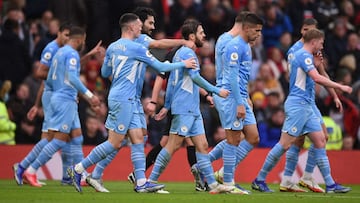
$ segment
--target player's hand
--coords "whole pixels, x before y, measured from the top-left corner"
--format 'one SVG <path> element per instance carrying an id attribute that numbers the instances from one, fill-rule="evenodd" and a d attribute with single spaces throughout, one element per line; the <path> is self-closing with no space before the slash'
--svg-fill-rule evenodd
<path id="1" fill-rule="evenodd" d="M 314 55 L 314 63 L 315 67 L 319 67 L 323 62 L 323 58 L 322 55 L 318 54 L 316 55 Z"/>
<path id="2" fill-rule="evenodd" d="M 228 90 L 224 89 L 220 89 L 219 96 L 223 98 L 226 98 L 229 94 L 230 92 Z"/>
<path id="3" fill-rule="evenodd" d="M 184 46 L 188 47 L 188 48 L 192 49 L 196 48 L 196 46 L 194 42 L 189 40 L 185 40 Z"/>
<path id="4" fill-rule="evenodd" d="M 93 95 L 89 100 L 91 106 L 100 106 L 100 99 L 95 95 Z"/>
<path id="5" fill-rule="evenodd" d="M 340 88 L 343 92 L 347 92 L 345 93 L 351 94 L 352 91 L 352 87 L 345 85 L 341 85 L 341 88 Z"/>
<path id="6" fill-rule="evenodd" d="M 213 98 L 209 93 L 205 98 L 208 103 L 210 107 L 214 107 L 214 102 Z"/>
<path id="7" fill-rule="evenodd" d="M 102 40 L 100 40 L 95 47 L 88 52 L 88 55 L 91 55 L 89 56 L 97 54 L 101 52 L 101 46 Z"/>
<path id="8" fill-rule="evenodd" d="M 162 108 L 159 113 L 154 116 L 154 119 L 158 121 L 164 119 L 166 117 L 168 110 L 169 109 L 163 108 Z"/>
<path id="9" fill-rule="evenodd" d="M 341 114 L 343 112 L 343 108 L 342 103 L 339 98 L 335 98 L 334 101 L 336 107 L 339 111 Z"/>
<path id="10" fill-rule="evenodd" d="M 145 111 L 149 113 L 148 114 L 151 116 L 154 116 L 156 111 L 156 104 L 149 102 L 145 107 Z"/>
<path id="11" fill-rule="evenodd" d="M 238 105 L 237 108 L 237 118 L 245 119 L 246 111 L 245 110 L 245 106 L 243 105 Z"/>
<path id="12" fill-rule="evenodd" d="M 185 66 L 186 68 L 190 68 L 194 69 L 198 67 L 198 64 L 194 57 L 190 58 L 186 60 L 183 60 L 184 64 L 185 62 Z"/>
<path id="13" fill-rule="evenodd" d="M 32 121 L 35 117 L 37 115 L 38 109 L 36 106 L 34 106 L 28 111 L 27 115 L 27 119 L 30 121 Z"/>

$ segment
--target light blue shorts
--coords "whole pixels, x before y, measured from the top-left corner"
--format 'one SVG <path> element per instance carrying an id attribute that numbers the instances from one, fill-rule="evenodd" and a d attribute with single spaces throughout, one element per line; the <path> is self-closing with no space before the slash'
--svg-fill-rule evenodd
<path id="1" fill-rule="evenodd" d="M 222 127 L 225 129 L 238 130 L 242 130 L 244 126 L 249 125 L 256 124 L 256 121 L 255 116 L 253 112 L 248 103 L 247 99 L 244 99 L 244 103 L 246 111 L 246 115 L 244 120 L 237 118 L 237 107 L 235 99 L 233 97 L 229 97 L 225 99 L 220 97 L 216 95 L 213 96 L 214 100 L 215 106 L 218 112 Z"/>
<path id="2" fill-rule="evenodd" d="M 42 132 L 48 132 L 48 130 L 49 120 L 52 114 L 52 112 L 50 104 L 52 93 L 52 91 L 50 91 L 44 90 L 41 100 L 42 100 L 42 106 L 44 114 L 44 119 L 42 125 Z"/>
<path id="3" fill-rule="evenodd" d="M 316 105 L 315 103 L 311 105 L 313 106 L 312 107 L 315 114 L 320 120 L 320 124 L 324 124 L 324 120 L 323 119 L 320 111 Z"/>
<path id="4" fill-rule="evenodd" d="M 57 131 L 64 133 L 69 134 L 71 130 L 78 128 L 80 128 L 80 123 L 78 113 L 78 105 L 76 101 L 66 100 L 60 100 L 57 98 L 52 97 L 50 105 L 51 106 L 52 114 L 49 120 L 48 130 L 52 130 Z"/>
<path id="5" fill-rule="evenodd" d="M 133 101 L 119 101 L 109 100 L 108 103 L 108 115 L 106 121 L 105 126 L 107 129 L 112 130 L 119 134 L 125 135 L 127 132 L 133 119 L 134 115 L 134 111 L 136 108 L 136 103 Z"/>
<path id="6" fill-rule="evenodd" d="M 139 129 L 137 128 L 147 129 L 147 125 L 145 115 L 144 113 L 133 113 L 133 118 L 130 123 L 129 129 Z"/>
<path id="7" fill-rule="evenodd" d="M 205 134 L 204 126 L 202 116 L 200 115 L 195 115 L 197 116 L 191 115 L 173 115 L 173 117 L 171 123 L 170 134 L 175 134 L 180 135 L 186 137 L 190 137 Z"/>
<path id="8" fill-rule="evenodd" d="M 297 102 L 287 100 L 285 103 L 285 121 L 282 130 L 283 132 L 287 132 L 289 135 L 298 137 L 299 136 L 309 133 L 318 131 L 322 131 L 322 129 L 320 123 L 320 118 L 314 113 L 312 105 L 306 102 L 300 101 L 295 101 Z"/>

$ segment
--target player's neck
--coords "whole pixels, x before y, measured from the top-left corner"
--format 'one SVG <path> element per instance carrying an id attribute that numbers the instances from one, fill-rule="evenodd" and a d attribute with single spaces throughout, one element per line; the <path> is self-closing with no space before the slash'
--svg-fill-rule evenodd
<path id="1" fill-rule="evenodd" d="M 121 38 L 124 39 L 134 40 L 136 38 L 133 33 L 125 32 L 123 34 L 122 32 Z"/>
<path id="2" fill-rule="evenodd" d="M 240 34 L 241 30 L 241 24 L 236 24 L 231 28 L 232 29 L 227 32 L 234 37 Z"/>
<path id="3" fill-rule="evenodd" d="M 311 54 L 313 54 L 313 49 L 311 45 L 307 43 L 305 45 L 304 43 L 303 49 L 310 53 Z"/>

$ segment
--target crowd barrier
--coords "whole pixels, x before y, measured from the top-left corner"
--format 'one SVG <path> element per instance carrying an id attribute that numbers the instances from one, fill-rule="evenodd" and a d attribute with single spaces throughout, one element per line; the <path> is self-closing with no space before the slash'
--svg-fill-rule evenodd
<path id="1" fill-rule="evenodd" d="M 357 174 L 360 167 L 360 151 L 329 151 L 327 152 L 331 166 L 331 172 L 334 179 L 338 182 L 344 184 L 360 184 L 360 175 Z M 168 166 L 160 177 L 159 181 L 167 182 L 171 181 L 180 182 L 194 181 L 187 160 L 186 148 L 182 148 L 174 154 Z M 243 161 L 237 168 L 235 178 L 236 182 L 245 183 L 250 183 L 256 176 L 264 161 L 269 149 L 254 149 Z M 32 149 L 33 145 L 22 145 L 10 146 L 0 145 L 0 179 L 13 179 L 12 165 L 26 156 L 28 152 Z M 132 170 L 132 166 L 130 158 L 130 147 L 123 147 L 113 161 L 105 170 L 103 180 L 118 180 L 122 181 L 127 180 L 127 176 Z M 58 180 L 62 178 L 62 170 L 61 155 L 58 151 L 47 164 L 39 169 L 37 174 L 39 179 Z M 284 169 L 285 159 L 285 154 L 269 175 L 267 179 L 268 183 L 279 183 Z M 292 180 L 296 181 L 301 177 L 304 171 L 308 152 L 304 150 L 300 152 L 299 161 Z M 316 167 L 314 173 L 315 180 L 321 183 L 325 183 L 318 169 Z M 218 160 L 213 163 L 214 170 L 220 169 L 223 160 Z M 85 155 L 90 152 L 93 146 L 84 146 L 83 150 Z M 147 176 L 149 176 L 151 170 L 147 170 Z M 151 148 L 145 148 L 147 153 Z M 93 167 L 90 167 L 88 172 L 92 171 Z"/>

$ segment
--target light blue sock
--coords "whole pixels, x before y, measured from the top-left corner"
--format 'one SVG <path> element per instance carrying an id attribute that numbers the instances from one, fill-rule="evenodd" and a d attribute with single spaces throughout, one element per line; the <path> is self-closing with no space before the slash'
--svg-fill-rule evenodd
<path id="1" fill-rule="evenodd" d="M 53 155 L 67 143 L 63 141 L 55 138 L 53 140 L 46 145 L 40 153 L 36 160 L 31 164 L 32 168 L 33 168 L 36 170 L 43 165 L 49 160 L 50 160 Z"/>
<path id="2" fill-rule="evenodd" d="M 144 144 L 142 143 L 138 144 L 132 144 L 131 147 L 131 157 L 132 163 L 134 167 L 134 171 L 136 179 L 144 179 L 146 178 L 145 173 L 145 161 Z"/>
<path id="3" fill-rule="evenodd" d="M 265 181 L 266 177 L 268 174 L 273 168 L 277 163 L 282 155 L 283 155 L 285 151 L 283 147 L 278 142 L 271 150 L 268 154 L 262 167 L 256 179 L 259 181 Z"/>
<path id="4" fill-rule="evenodd" d="M 201 172 L 205 177 L 208 184 L 211 185 L 211 184 L 216 182 L 214 175 L 213 167 L 212 166 L 210 161 L 209 156 L 208 154 L 204 154 L 197 152 L 196 151 L 197 165 L 198 167 Z"/>
<path id="5" fill-rule="evenodd" d="M 80 135 L 80 136 L 73 138 L 72 138 L 70 142 L 71 152 L 73 158 L 73 162 L 76 163 L 77 163 L 81 162 L 84 158 L 84 156 L 82 148 L 83 139 L 83 135 Z"/>
<path id="6" fill-rule="evenodd" d="M 70 143 L 66 143 L 61 149 L 62 164 L 63 174 L 63 179 L 68 179 L 70 178 L 67 173 L 67 168 L 74 164 L 73 159 L 71 152 L 71 148 Z"/>
<path id="7" fill-rule="evenodd" d="M 103 173 L 104 170 L 107 166 L 115 157 L 119 151 L 117 150 L 116 150 L 111 153 L 104 159 L 97 163 L 94 169 L 91 174 L 91 177 L 95 179 L 100 179 L 102 177 Z"/>
<path id="8" fill-rule="evenodd" d="M 246 140 L 244 138 L 244 140 L 240 142 L 239 146 L 237 147 L 236 154 L 236 166 L 243 160 L 254 147 Z"/>
<path id="9" fill-rule="evenodd" d="M 314 152 L 315 158 L 317 165 L 318 166 L 327 186 L 333 185 L 335 183 L 331 175 L 331 171 L 329 161 L 326 152 L 325 148 L 314 148 Z"/>
<path id="10" fill-rule="evenodd" d="M 154 181 L 158 181 L 158 179 L 160 175 L 166 167 L 168 164 L 171 158 L 171 157 L 166 148 L 163 148 L 158 155 L 154 164 L 154 166 L 149 178 L 149 180 Z"/>
<path id="11" fill-rule="evenodd" d="M 308 151 L 308 156 L 306 165 L 305 170 L 305 172 L 309 173 L 313 173 L 314 169 L 316 165 L 315 154 L 315 149 L 313 144 L 312 143 Z"/>
<path id="12" fill-rule="evenodd" d="M 27 155 L 20 163 L 20 166 L 25 169 L 29 167 L 32 162 L 37 158 L 44 147 L 49 143 L 47 139 L 45 138 L 43 138 L 37 143 Z"/>
<path id="13" fill-rule="evenodd" d="M 237 146 L 232 145 L 225 142 L 223 153 L 224 172 L 224 183 L 230 183 L 233 181 L 235 168 L 236 160 L 236 154 Z"/>
<path id="14" fill-rule="evenodd" d="M 300 153 L 300 149 L 299 147 L 295 145 L 291 145 L 291 146 L 287 152 L 286 153 L 286 160 L 285 167 L 284 176 L 292 176 L 295 170 L 298 161 L 299 151 Z"/>
<path id="15" fill-rule="evenodd" d="M 96 163 L 97 163 L 103 159 L 104 159 L 111 153 L 116 150 L 108 140 L 95 147 L 86 158 L 81 161 L 82 166 L 86 169 L 92 165 Z"/>
<path id="16" fill-rule="evenodd" d="M 212 162 L 221 158 L 223 154 L 223 150 L 226 142 L 226 139 L 222 141 L 217 144 L 209 153 L 210 162 Z"/>

